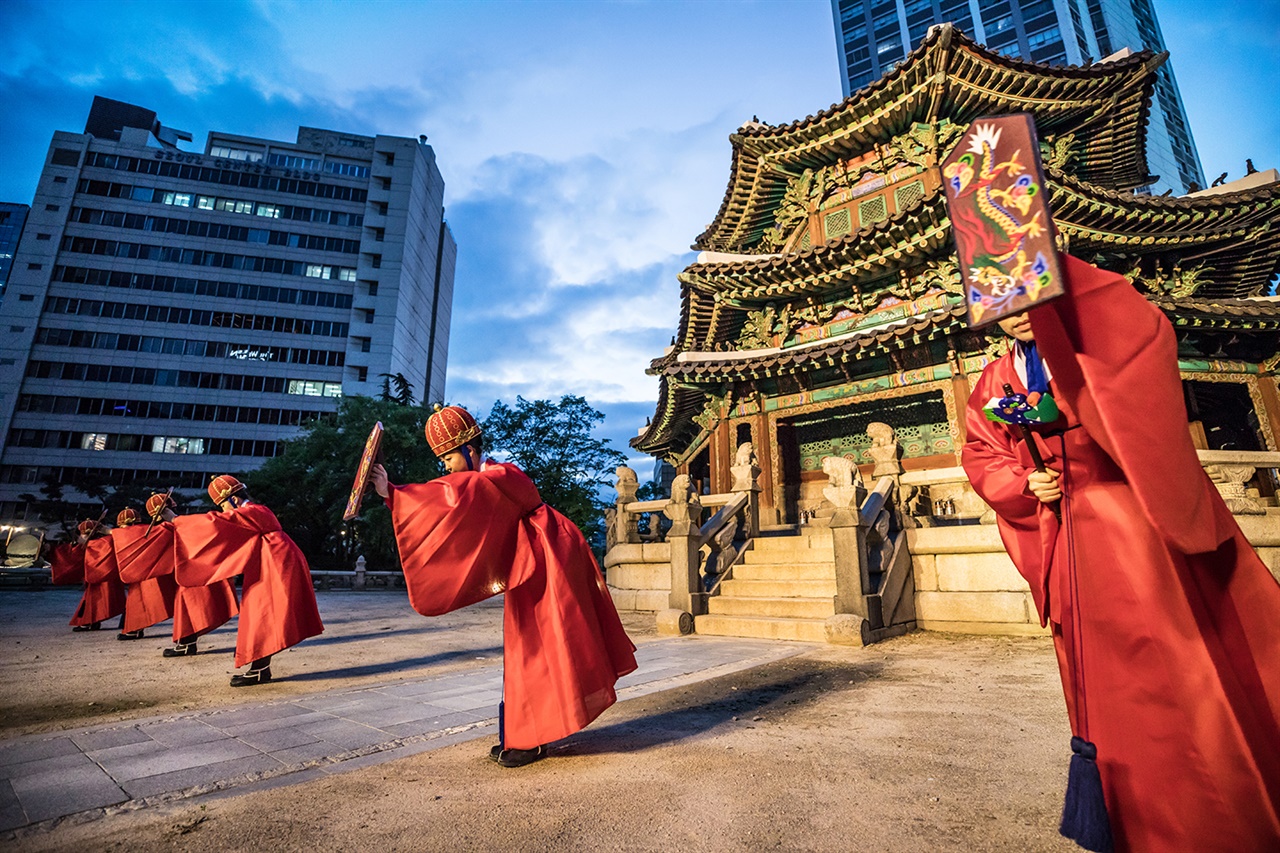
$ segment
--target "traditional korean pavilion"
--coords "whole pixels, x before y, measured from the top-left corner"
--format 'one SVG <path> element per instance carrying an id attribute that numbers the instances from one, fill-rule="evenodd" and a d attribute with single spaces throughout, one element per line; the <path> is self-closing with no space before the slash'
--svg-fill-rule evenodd
<path id="1" fill-rule="evenodd" d="M 894 426 L 905 470 L 956 467 L 964 437 L 963 410 L 970 388 L 985 364 L 1007 347 L 999 331 L 969 331 L 937 165 L 973 119 L 1024 110 L 1036 116 L 1052 209 L 1065 251 L 1129 276 L 1170 318 L 1178 331 L 1188 407 L 1198 443 L 1206 449 L 1279 450 L 1280 299 L 1271 295 L 1280 263 L 1280 183 L 1259 181 L 1249 190 L 1163 198 L 1133 194 L 1151 181 L 1144 153 L 1145 130 L 1159 67 L 1168 54 L 1136 53 L 1084 67 L 1033 65 L 990 52 L 950 26 L 941 26 L 888 75 L 821 113 L 782 126 L 750 121 L 731 136 L 732 159 L 726 196 L 713 222 L 694 244 L 700 259 L 680 274 L 683 307 L 674 343 L 648 370 L 661 380 L 656 415 L 631 444 L 669 462 L 713 493 L 728 491 L 733 453 L 741 441 L 753 441 L 761 469 L 763 523 L 791 523 L 824 480 L 821 458 L 837 454 L 870 465 L 868 423 Z"/>

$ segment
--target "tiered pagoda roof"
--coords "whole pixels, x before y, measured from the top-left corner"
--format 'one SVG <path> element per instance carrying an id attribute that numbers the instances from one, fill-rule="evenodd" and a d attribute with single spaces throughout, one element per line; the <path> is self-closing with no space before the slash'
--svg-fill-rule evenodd
<path id="1" fill-rule="evenodd" d="M 1034 112 L 1042 138 L 1070 131 L 1083 151 L 1077 176 L 1099 186 L 1122 191 L 1150 183 L 1145 155 L 1145 130 L 1157 68 L 1167 59 L 1167 53 L 1137 52 L 1123 58 L 1086 67 L 1056 66 L 1018 61 L 986 49 L 947 24 L 935 28 L 895 70 L 819 114 L 781 126 L 750 122 L 730 137 L 733 148 L 730 182 L 717 217 L 693 245 L 696 250 L 746 251 L 772 223 L 772 211 L 790 179 L 806 168 L 816 168 L 866 151 L 906 131 L 915 123 L 932 123 L 943 117 L 966 124 L 979 116 L 1023 111 Z"/>
<path id="2" fill-rule="evenodd" d="M 656 418 L 631 444 L 654 455 L 678 456 L 702 433 L 693 417 L 703 411 L 710 394 L 738 382 L 794 376 L 804 385 L 805 374 L 828 367 L 849 372 L 850 362 L 968 333 L 941 182 L 929 178 L 947 141 L 937 130 L 947 125 L 954 131 L 981 115 L 1033 111 L 1042 139 L 1051 150 L 1044 166 L 1056 226 L 1070 253 L 1131 276 L 1180 327 L 1271 334 L 1280 329 L 1280 300 L 1263 298 L 1280 269 L 1280 182 L 1241 192 L 1182 197 L 1136 196 L 1126 190 L 1149 182 L 1144 153 L 1147 114 L 1158 68 L 1166 57 L 1145 52 L 1083 68 L 1028 64 L 988 51 L 949 26 L 936 28 L 895 71 L 820 114 L 780 127 L 751 122 L 734 135 L 731 177 L 721 210 L 694 248 L 736 254 L 695 263 L 681 273 L 682 309 L 676 344 L 649 367 L 661 382 Z M 870 151 L 880 158 L 881 194 L 915 180 L 914 192 L 894 197 L 894 211 L 853 230 L 824 240 L 831 210 L 859 204 L 866 174 L 828 208 L 829 190 L 797 195 L 796 186 L 821 169 L 850 181 L 857 175 L 830 171 L 850 162 L 864 164 Z M 854 317 L 839 334 L 800 339 L 775 321 L 777 310 L 808 310 L 811 330 L 820 307 Z M 787 222 L 794 235 L 767 237 L 786 203 L 799 212 Z M 876 311 L 899 300 L 916 301 L 909 314 Z M 904 179 L 889 174 L 904 150 L 910 151 Z M 755 334 L 766 316 L 776 335 Z M 812 246 L 796 238 L 819 234 Z M 899 144 L 909 134 L 913 149 Z"/>

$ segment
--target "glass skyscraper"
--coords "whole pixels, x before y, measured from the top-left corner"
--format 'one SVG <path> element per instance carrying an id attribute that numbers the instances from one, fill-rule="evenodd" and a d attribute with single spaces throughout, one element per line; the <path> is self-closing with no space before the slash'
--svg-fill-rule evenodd
<path id="1" fill-rule="evenodd" d="M 831 0 L 845 97 L 893 69 L 935 24 L 950 22 L 989 49 L 1030 62 L 1082 65 L 1105 58 L 1124 49 L 1162 51 L 1166 50 L 1151 0 Z M 1148 171 L 1159 179 L 1135 190 L 1140 192 L 1184 194 L 1206 183 L 1170 62 L 1160 67 L 1147 130 Z"/>

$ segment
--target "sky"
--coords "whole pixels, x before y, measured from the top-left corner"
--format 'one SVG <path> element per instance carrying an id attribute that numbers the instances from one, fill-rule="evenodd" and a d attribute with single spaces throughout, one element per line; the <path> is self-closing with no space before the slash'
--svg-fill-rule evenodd
<path id="1" fill-rule="evenodd" d="M 842 90 L 829 0 L 779 0 L 463 2 L 378 0 L 259 2 L 84 0 L 1 0 L 0 103 L 5 113 L 0 145 L 0 201 L 30 203 L 53 131 L 80 131 L 95 93 L 154 109 L 163 124 L 195 134 L 190 150 L 201 150 L 209 130 L 292 141 L 300 124 L 370 135 L 428 136 L 445 179 L 446 218 L 459 245 L 450 343 L 448 397 L 482 415 L 495 401 L 581 395 L 607 415 L 599 433 L 620 450 L 654 411 L 658 382 L 643 371 L 676 332 L 679 308 L 677 273 L 695 259 L 689 246 L 716 214 L 729 178 L 730 134 L 753 116 L 776 125 L 805 117 L 839 101 Z M 1247 157 L 1261 170 L 1280 164 L 1280 0 L 1154 0 L 1206 176 L 1241 177 Z M 650 463 L 634 459 L 644 478 Z"/>

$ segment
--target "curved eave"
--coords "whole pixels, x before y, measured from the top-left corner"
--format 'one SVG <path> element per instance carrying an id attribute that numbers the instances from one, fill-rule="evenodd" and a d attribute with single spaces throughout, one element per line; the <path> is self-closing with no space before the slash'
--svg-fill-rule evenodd
<path id="1" fill-rule="evenodd" d="M 695 242 L 694 249 L 735 251 L 757 240 L 785 189 L 789 175 L 863 153 L 905 131 L 914 123 L 946 118 L 963 124 L 985 114 L 1031 111 L 1043 136 L 1072 131 L 1085 154 L 1076 170 L 1085 181 L 1124 189 L 1146 183 L 1145 130 L 1155 80 L 1154 72 L 1167 56 L 1143 51 L 1117 61 L 1082 67 L 1024 63 L 987 50 L 946 24 L 924 40 L 898 68 L 827 110 L 784 126 L 752 125 L 734 134 L 730 181 L 715 220 Z"/>
<path id="2" fill-rule="evenodd" d="M 824 292 L 836 285 L 859 284 L 891 276 L 902 268 L 950 243 L 950 226 L 942 193 L 936 192 L 914 207 L 855 232 L 801 252 L 762 260 L 692 265 L 680 274 L 680 280 L 690 287 L 728 299 L 766 302 L 776 298 Z"/>
<path id="3" fill-rule="evenodd" d="M 1198 296 L 1214 299 L 1230 299 L 1264 294 L 1280 268 L 1280 184 L 1275 183 L 1242 192 L 1209 196 L 1167 197 L 1136 196 L 1108 191 L 1056 171 L 1048 175 L 1055 225 L 1069 237 L 1072 250 L 1110 250 L 1129 256 L 1169 254 L 1186 266 L 1205 265 L 1213 270 L 1213 283 L 1204 286 Z"/>
<path id="4" fill-rule="evenodd" d="M 658 457 L 669 457 L 683 451 L 697 436 L 700 430 L 692 418 L 703 410 L 707 394 L 698 389 L 673 383 L 668 377 L 663 376 L 660 381 L 659 397 L 654 417 L 645 431 L 630 440 L 630 445 L 637 450 Z"/>
<path id="5" fill-rule="evenodd" d="M 962 303 L 896 323 L 798 347 L 739 352 L 728 358 L 722 353 L 684 353 L 681 360 L 671 362 L 663 368 L 663 377 L 676 382 L 695 383 L 737 381 L 800 373 L 901 349 L 965 329 L 966 306 Z"/>

